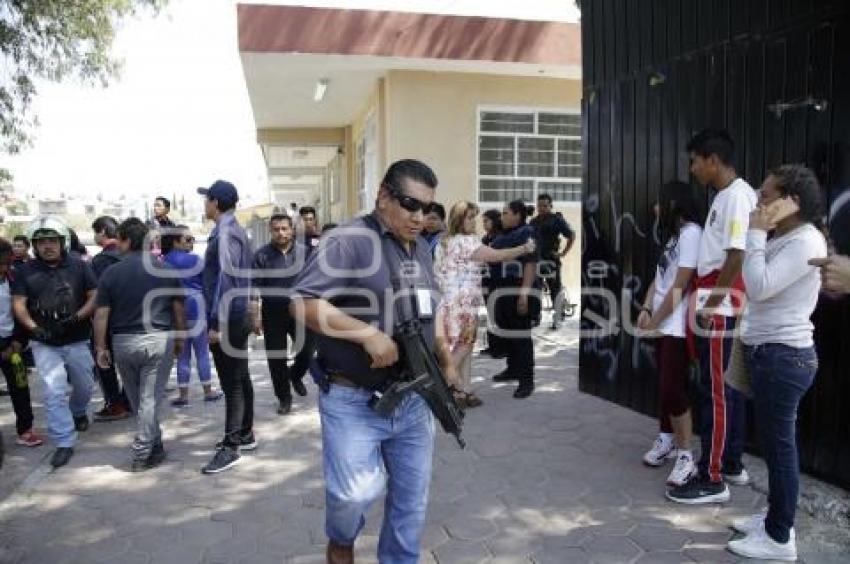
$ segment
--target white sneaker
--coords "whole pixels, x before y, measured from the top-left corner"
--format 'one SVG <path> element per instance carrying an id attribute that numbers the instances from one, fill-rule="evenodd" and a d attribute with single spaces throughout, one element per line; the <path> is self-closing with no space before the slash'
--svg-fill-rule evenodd
<path id="1" fill-rule="evenodd" d="M 760 529 L 764 529 L 764 525 L 768 509 L 764 508 L 760 512 L 748 517 L 739 518 L 732 521 L 731 526 L 735 531 L 748 535 Z M 790 528 L 790 535 L 791 539 L 796 540 L 795 528 Z"/>
<path id="2" fill-rule="evenodd" d="M 662 434 L 657 437 L 651 449 L 645 453 L 643 460 L 645 464 L 655 467 L 660 466 L 667 460 L 676 456 L 676 449 L 671 438 Z"/>
<path id="3" fill-rule="evenodd" d="M 768 560 L 797 561 L 797 552 L 795 536 L 791 536 L 788 542 L 783 544 L 777 542 L 770 538 L 763 526 L 763 521 L 761 526 L 750 534 L 741 539 L 731 541 L 727 544 L 727 548 L 732 552 L 740 556 L 748 558 Z"/>
<path id="4" fill-rule="evenodd" d="M 696 474 L 697 470 L 693 459 L 693 455 L 688 451 L 679 450 L 675 465 L 673 469 L 667 478 L 666 483 L 670 486 L 680 486 L 684 484 L 692 478 Z"/>
<path id="5" fill-rule="evenodd" d="M 728 483 L 732 485 L 739 486 L 745 486 L 749 484 L 750 480 L 749 474 L 746 469 L 742 468 L 741 472 L 738 474 L 723 474 L 723 479 Z"/>
<path id="6" fill-rule="evenodd" d="M 747 517 L 738 518 L 732 521 L 731 528 L 738 532 L 748 535 L 763 527 L 767 512 L 767 507 L 754 515 Z"/>

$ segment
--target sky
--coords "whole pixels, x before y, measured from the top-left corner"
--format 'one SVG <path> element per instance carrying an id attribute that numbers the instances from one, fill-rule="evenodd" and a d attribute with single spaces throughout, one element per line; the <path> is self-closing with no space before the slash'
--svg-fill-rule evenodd
<path id="1" fill-rule="evenodd" d="M 72 82 L 40 84 L 34 108 L 41 125 L 34 132 L 34 144 L 16 156 L 0 155 L 0 165 L 13 171 L 17 193 L 56 198 L 61 194 L 119 196 L 191 195 L 197 186 L 208 185 L 220 177 L 235 182 L 245 201 L 264 201 L 267 194 L 267 181 L 261 152 L 255 140 L 255 128 L 236 43 L 236 2 L 232 0 L 173 0 L 156 18 L 146 14 L 126 21 L 119 31 L 113 52 L 125 63 L 121 75 L 105 89 Z M 362 9 L 377 9 L 563 21 L 577 21 L 578 12 L 570 0 L 527 0 L 523 2 L 498 2 L 490 0 L 269 0 L 245 2 Z"/>

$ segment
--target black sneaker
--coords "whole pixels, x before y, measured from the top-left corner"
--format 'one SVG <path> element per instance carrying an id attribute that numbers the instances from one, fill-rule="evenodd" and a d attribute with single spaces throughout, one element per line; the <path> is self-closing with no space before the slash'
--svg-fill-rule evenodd
<path id="1" fill-rule="evenodd" d="M 166 456 L 166 452 L 162 443 L 157 443 L 153 447 L 151 452 L 147 459 L 152 466 L 156 466 L 160 464 L 165 460 Z"/>
<path id="2" fill-rule="evenodd" d="M 734 471 L 722 470 L 722 476 L 724 481 L 732 485 L 739 486 L 747 486 L 750 482 L 750 478 L 746 469 L 742 467 Z"/>
<path id="3" fill-rule="evenodd" d="M 280 415 L 285 415 L 291 413 L 292 404 L 292 400 L 291 396 L 283 398 L 285 399 L 279 401 L 279 406 L 276 412 Z"/>
<path id="4" fill-rule="evenodd" d="M 252 451 L 256 449 L 258 445 L 255 436 L 252 431 L 249 435 L 240 437 L 239 451 Z"/>
<path id="5" fill-rule="evenodd" d="M 727 502 L 730 498 L 730 494 L 727 485 L 723 482 L 712 482 L 706 479 L 700 477 L 696 477 L 681 486 L 675 487 L 667 492 L 666 497 L 670 500 L 679 503 L 692 505 L 714 503 L 722 503 Z"/>
<path id="6" fill-rule="evenodd" d="M 84 432 L 88 430 L 90 422 L 89 421 L 88 416 L 84 414 L 80 416 L 73 416 L 75 430 L 79 432 Z"/>
<path id="7" fill-rule="evenodd" d="M 533 382 L 522 381 L 517 388 L 512 396 L 517 399 L 524 399 L 530 396 L 534 390 L 534 386 Z"/>
<path id="8" fill-rule="evenodd" d="M 69 462 L 74 453 L 73 448 L 69 447 L 58 447 L 51 458 L 50 465 L 55 469 L 65 465 Z"/>
<path id="9" fill-rule="evenodd" d="M 517 375 L 511 374 L 506 370 L 497 374 L 492 377 L 492 381 L 497 382 L 505 382 L 518 380 L 521 378 Z"/>
<path id="10" fill-rule="evenodd" d="M 130 471 L 133 472 L 141 472 L 155 468 L 165 460 L 166 454 L 162 443 L 157 443 L 152 448 L 150 453 L 146 458 L 138 459 L 134 459 L 131 464 Z"/>
<path id="11" fill-rule="evenodd" d="M 240 454 L 235 450 L 229 447 L 223 447 L 218 449 L 209 463 L 202 468 L 201 472 L 204 474 L 215 474 L 225 471 L 238 463 L 241 459 Z"/>
<path id="12" fill-rule="evenodd" d="M 252 451 L 256 449 L 258 445 L 254 434 L 253 432 L 246 436 L 240 437 L 240 443 L 238 446 L 238 451 Z M 224 448 L 224 442 L 225 441 L 221 440 L 216 443 L 216 449 Z"/>
<path id="13" fill-rule="evenodd" d="M 296 379 L 291 380 L 292 389 L 300 396 L 306 396 L 308 393 L 307 389 L 302 379 Z"/>

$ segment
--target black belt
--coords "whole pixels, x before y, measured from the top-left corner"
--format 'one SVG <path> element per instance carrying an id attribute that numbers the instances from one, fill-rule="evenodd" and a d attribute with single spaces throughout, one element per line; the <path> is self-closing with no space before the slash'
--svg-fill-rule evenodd
<path id="1" fill-rule="evenodd" d="M 364 388 L 351 380 L 341 375 L 337 374 L 329 374 L 328 379 L 331 383 L 345 387 L 354 388 Z"/>

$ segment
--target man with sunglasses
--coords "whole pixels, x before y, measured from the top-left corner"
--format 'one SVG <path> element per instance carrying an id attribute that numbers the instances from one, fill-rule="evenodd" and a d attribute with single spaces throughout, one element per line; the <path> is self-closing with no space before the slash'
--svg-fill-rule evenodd
<path id="1" fill-rule="evenodd" d="M 400 354 L 392 335 L 395 324 L 412 316 L 420 320 L 424 338 L 432 350 L 436 350 L 449 380 L 455 376 L 439 323 L 434 317 L 437 307 L 435 276 L 429 247 L 422 235 L 425 208 L 434 200 L 437 179 L 430 167 L 416 160 L 402 160 L 390 165 L 381 184 L 373 212 L 336 228 L 324 237 L 295 282 L 290 310 L 293 316 L 318 333 L 315 376 L 321 388 L 319 406 L 321 418 L 326 501 L 327 562 L 353 563 L 353 545 L 364 524 L 368 509 L 386 487 L 386 507 L 378 547 L 379 562 L 413 563 L 418 561 L 432 467 L 434 421 L 425 400 L 413 392 L 405 396 L 389 418 L 370 409 L 370 399 L 391 381 Z M 399 297 L 386 290 L 396 285 L 404 290 Z"/>

